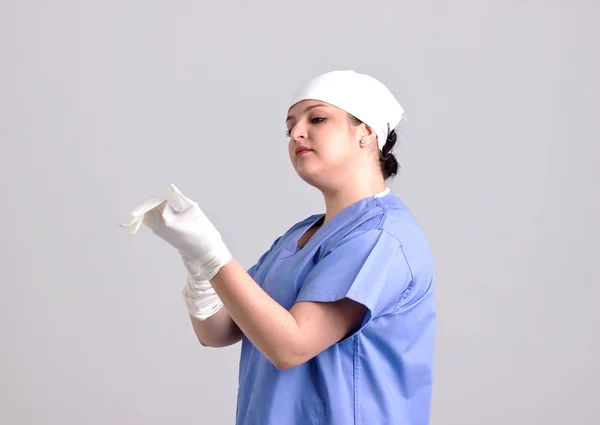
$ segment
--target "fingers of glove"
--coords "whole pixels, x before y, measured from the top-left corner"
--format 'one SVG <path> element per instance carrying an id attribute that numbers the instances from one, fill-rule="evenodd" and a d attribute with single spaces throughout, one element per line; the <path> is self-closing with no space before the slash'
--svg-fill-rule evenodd
<path id="1" fill-rule="evenodd" d="M 182 222 L 193 221 L 195 224 L 197 230 L 207 235 L 214 233 L 218 233 L 208 218 L 199 206 L 198 203 L 188 198 L 172 183 L 169 187 L 169 191 L 178 204 L 178 210 L 174 210 L 176 214 L 180 216 Z"/>
<path id="2" fill-rule="evenodd" d="M 195 202 L 183 195 L 181 191 L 173 184 L 170 184 L 168 189 L 173 197 L 177 202 L 180 210 L 182 211 L 197 205 Z"/>
<path id="3" fill-rule="evenodd" d="M 130 218 L 120 223 L 120 226 L 125 227 L 130 227 L 129 231 L 131 235 L 135 235 L 137 232 L 143 220 L 143 217 L 140 217 L 136 218 Z"/>
<path id="4" fill-rule="evenodd" d="M 163 200 L 156 206 L 152 209 L 146 212 L 143 217 L 143 222 L 149 229 L 155 230 L 159 228 L 164 225 L 165 220 L 164 216 L 164 212 L 170 209 L 170 208 L 166 200 Z"/>
<path id="5" fill-rule="evenodd" d="M 141 220 L 145 213 L 157 207 L 163 201 L 156 199 L 151 199 L 138 206 L 130 213 L 129 217 L 120 223 L 121 226 L 128 227 L 136 224 Z"/>
<path id="6" fill-rule="evenodd" d="M 140 225 L 141 226 L 143 219 L 141 216 L 140 218 L 136 219 L 136 220 L 132 225 L 130 230 L 130 234 L 135 235 L 139 229 Z"/>
<path id="7" fill-rule="evenodd" d="M 119 226 L 126 227 L 130 227 L 130 234 L 135 235 L 144 220 L 146 214 L 150 211 L 155 209 L 160 206 L 163 201 L 156 199 L 151 199 L 138 206 L 130 213 L 129 217 L 121 222 Z"/>
<path id="8" fill-rule="evenodd" d="M 165 200 L 153 199 L 151 199 L 147 201 L 136 207 L 131 214 L 132 217 L 140 217 L 146 213 L 147 212 L 155 208 L 160 206 L 161 204 L 165 202 Z"/>
<path id="9" fill-rule="evenodd" d="M 173 221 L 179 213 L 179 211 L 174 208 L 166 201 L 165 202 L 163 206 L 162 204 L 162 208 L 160 212 L 162 217 L 162 221 L 166 224 L 167 224 Z"/>

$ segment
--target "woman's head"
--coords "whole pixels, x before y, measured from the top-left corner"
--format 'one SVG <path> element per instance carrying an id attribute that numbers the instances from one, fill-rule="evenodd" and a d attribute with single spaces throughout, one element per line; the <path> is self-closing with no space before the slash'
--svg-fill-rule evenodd
<path id="1" fill-rule="evenodd" d="M 354 179 L 373 179 L 375 174 L 384 180 L 395 175 L 399 166 L 391 151 L 397 139 L 394 129 L 402 118 L 403 109 L 385 86 L 371 77 L 351 71 L 335 71 L 314 78 L 299 89 L 293 98 L 286 121 L 286 125 L 290 139 L 289 146 L 290 159 L 300 177 L 313 186 L 335 188 L 348 183 Z"/>

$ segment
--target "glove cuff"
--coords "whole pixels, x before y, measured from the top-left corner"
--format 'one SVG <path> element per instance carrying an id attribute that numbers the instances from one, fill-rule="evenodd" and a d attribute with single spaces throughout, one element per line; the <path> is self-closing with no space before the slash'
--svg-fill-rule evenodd
<path id="1" fill-rule="evenodd" d="M 195 281 L 210 281 L 219 272 L 220 268 L 230 262 L 232 258 L 232 256 L 228 249 L 223 245 L 218 249 L 214 250 L 205 255 L 204 257 L 198 260 L 183 260 L 189 273 Z"/>

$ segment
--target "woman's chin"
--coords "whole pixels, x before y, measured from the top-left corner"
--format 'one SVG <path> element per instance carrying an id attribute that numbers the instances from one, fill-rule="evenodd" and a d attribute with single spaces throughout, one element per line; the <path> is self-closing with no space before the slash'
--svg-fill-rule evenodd
<path id="1" fill-rule="evenodd" d="M 318 177 L 318 172 L 317 174 L 314 170 L 310 170 L 305 167 L 296 167 L 296 171 L 299 177 L 307 183 L 313 186 L 319 186 L 318 184 L 320 180 Z"/>

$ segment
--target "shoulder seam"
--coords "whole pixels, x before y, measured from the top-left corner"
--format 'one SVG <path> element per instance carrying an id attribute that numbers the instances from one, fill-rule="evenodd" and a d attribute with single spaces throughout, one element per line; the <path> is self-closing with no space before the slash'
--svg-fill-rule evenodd
<path id="1" fill-rule="evenodd" d="M 377 226 L 379 229 L 383 230 L 381 227 L 383 221 L 387 214 L 387 209 L 379 199 L 380 198 L 374 198 L 375 201 L 377 206 L 382 210 L 382 214 L 381 214 L 379 222 Z"/>
<path id="2" fill-rule="evenodd" d="M 396 311 L 401 302 L 406 298 L 415 285 L 415 281 L 413 272 L 410 263 L 407 258 L 403 246 L 402 242 L 394 235 L 390 233 L 384 229 L 379 229 L 384 232 L 398 242 L 399 246 L 396 253 L 396 255 L 399 250 L 401 252 L 404 259 L 406 265 L 410 274 L 410 281 L 407 287 L 401 294 L 392 311 Z"/>

